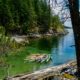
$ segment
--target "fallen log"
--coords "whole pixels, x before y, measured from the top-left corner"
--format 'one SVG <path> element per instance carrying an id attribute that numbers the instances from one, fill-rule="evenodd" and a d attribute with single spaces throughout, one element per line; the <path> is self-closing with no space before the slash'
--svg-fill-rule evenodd
<path id="1" fill-rule="evenodd" d="M 64 68 L 72 66 L 76 66 L 76 61 L 71 61 L 67 63 L 62 65 L 50 67 L 49 68 L 37 71 L 34 72 L 30 74 L 27 74 L 23 75 L 25 74 L 18 76 L 10 77 L 5 80 L 43 80 L 45 78 L 52 76 L 58 75 L 57 72 L 58 72 Z"/>

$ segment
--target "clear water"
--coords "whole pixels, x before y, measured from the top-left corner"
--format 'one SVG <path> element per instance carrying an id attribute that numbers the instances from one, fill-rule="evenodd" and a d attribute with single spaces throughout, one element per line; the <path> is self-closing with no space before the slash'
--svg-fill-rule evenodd
<path id="1" fill-rule="evenodd" d="M 59 42 L 58 47 L 52 48 L 52 53 L 51 51 L 52 57 L 52 63 L 50 64 L 55 65 L 59 65 L 67 62 L 73 59 L 76 59 L 75 46 L 72 45 L 75 45 L 74 40 L 73 33 L 72 29 L 68 29 L 69 32 L 70 33 L 65 36 L 60 38 Z"/>
<path id="2" fill-rule="evenodd" d="M 53 66 L 60 65 L 72 60 L 76 59 L 75 46 L 72 45 L 75 45 L 74 40 L 73 34 L 73 30 L 71 29 L 67 29 L 69 33 L 67 35 L 63 36 L 55 37 L 51 38 L 47 37 L 49 38 L 43 38 L 38 40 L 34 40 L 31 44 L 30 46 L 36 47 L 41 50 L 44 50 L 49 51 L 49 52 L 51 55 L 52 60 L 48 63 L 44 65 L 42 65 L 38 68 L 43 68 Z"/>

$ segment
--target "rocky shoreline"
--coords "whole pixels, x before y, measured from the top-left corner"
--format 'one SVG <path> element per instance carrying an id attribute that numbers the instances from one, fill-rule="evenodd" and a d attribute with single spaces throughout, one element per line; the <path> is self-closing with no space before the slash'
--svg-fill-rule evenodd
<path id="1" fill-rule="evenodd" d="M 64 35 L 68 34 L 68 31 L 66 30 L 63 32 L 57 32 L 59 33 L 51 32 L 53 33 L 48 32 L 44 34 L 33 33 L 29 33 L 26 35 L 19 35 L 15 34 L 17 35 L 13 35 L 12 34 L 11 39 L 16 41 L 18 43 L 24 42 L 25 43 L 29 43 L 29 39 L 31 39 L 35 38 L 33 39 L 38 38 L 51 37 L 55 36 Z"/>

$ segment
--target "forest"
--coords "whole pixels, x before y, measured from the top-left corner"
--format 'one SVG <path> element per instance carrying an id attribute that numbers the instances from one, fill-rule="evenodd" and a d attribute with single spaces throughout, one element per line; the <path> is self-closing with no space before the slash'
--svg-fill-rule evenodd
<path id="1" fill-rule="evenodd" d="M 49 31 L 51 28 L 54 31 L 58 32 L 59 30 L 57 29 L 62 29 L 63 31 L 63 26 L 61 22 L 60 21 L 59 17 L 52 12 L 50 5 L 47 0 L 15 0 L 17 1 L 11 0 L 0 0 L 0 27 L 4 28 L 5 32 L 5 34 L 9 34 L 10 33 L 14 34 L 14 33 L 18 34 L 22 34 L 35 33 L 45 33 Z"/>

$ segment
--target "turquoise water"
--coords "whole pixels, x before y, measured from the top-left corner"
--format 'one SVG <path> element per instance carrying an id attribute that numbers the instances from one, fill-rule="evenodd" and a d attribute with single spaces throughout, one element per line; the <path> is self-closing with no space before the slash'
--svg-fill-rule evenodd
<path id="1" fill-rule="evenodd" d="M 71 29 L 67 29 L 69 33 L 68 34 L 64 36 L 55 37 L 51 38 L 53 37 L 49 38 L 50 37 L 46 38 L 42 38 L 38 40 L 34 40 L 32 41 L 30 46 L 34 47 L 35 49 L 35 47 L 39 49 L 39 50 L 43 50 L 48 51 L 49 54 L 51 54 L 51 58 L 52 60 L 48 63 L 40 66 L 40 68 L 43 68 L 53 66 L 60 65 L 72 60 L 76 59 L 75 46 L 72 45 L 75 45 L 74 40 L 73 34 L 73 30 Z"/>
<path id="2" fill-rule="evenodd" d="M 75 46 L 71 46 L 75 44 L 74 41 L 73 33 L 72 29 L 68 29 L 69 32 L 70 33 L 65 36 L 60 38 L 59 42 L 58 47 L 52 48 L 52 53 L 51 51 L 52 57 L 52 63 L 50 64 L 55 65 L 59 65 L 67 62 L 71 60 L 76 59 Z"/>

